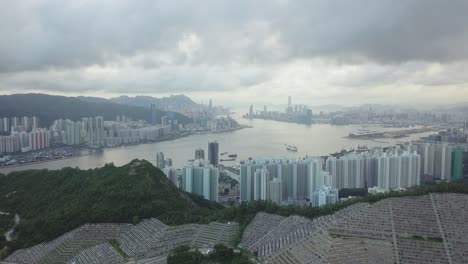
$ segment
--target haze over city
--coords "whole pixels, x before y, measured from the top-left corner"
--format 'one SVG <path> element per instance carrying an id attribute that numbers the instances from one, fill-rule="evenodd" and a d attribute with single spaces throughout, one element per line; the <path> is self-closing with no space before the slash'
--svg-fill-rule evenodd
<path id="1" fill-rule="evenodd" d="M 333 104 L 356 105 L 367 103 L 402 104 L 439 104 L 465 102 L 468 91 L 467 58 L 468 22 L 466 1 L 452 1 L 448 4 L 433 0 L 389 1 L 204 1 L 202 5 L 196 1 L 71 1 L 27 0 L 4 2 L 0 11 L 0 93 L 5 94 L 36 92 L 71 96 L 82 95 L 105 97 L 144 95 L 161 96 L 184 93 L 196 101 L 207 103 L 209 98 L 230 106 L 253 103 L 285 104 L 285 96 L 292 95 L 297 103 L 311 105 Z"/>
<path id="2" fill-rule="evenodd" d="M 468 264 L 468 1 L 416 0 L 236 0 L 16 0 L 0 2 L 0 264 L 314 264 L 425 264 L 429 263 Z"/>

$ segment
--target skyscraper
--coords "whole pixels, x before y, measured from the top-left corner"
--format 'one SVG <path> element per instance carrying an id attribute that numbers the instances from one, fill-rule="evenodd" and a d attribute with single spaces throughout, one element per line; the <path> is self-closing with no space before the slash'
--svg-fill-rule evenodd
<path id="1" fill-rule="evenodd" d="M 324 185 L 322 186 L 312 193 L 311 198 L 311 206 L 316 207 L 324 206 L 324 205 L 337 203 L 338 199 L 338 190 L 328 185 Z"/>
<path id="2" fill-rule="evenodd" d="M 241 195 L 240 199 L 243 201 L 273 199 L 278 202 L 290 199 L 296 199 L 300 200 L 309 199 L 312 192 L 320 186 L 329 182 L 327 175 L 323 173 L 321 159 L 317 158 L 307 158 L 298 160 L 279 159 L 263 160 L 252 160 L 242 161 L 240 171 L 240 191 Z M 272 184 L 276 186 L 281 185 L 281 192 L 272 193 L 271 186 Z M 279 179 L 273 183 L 270 183 L 276 179 Z M 278 199 L 277 195 L 281 196 Z"/>
<path id="3" fill-rule="evenodd" d="M 283 188 L 281 179 L 277 178 L 275 178 L 269 182 L 269 199 L 279 205 L 281 204 L 283 195 Z"/>
<path id="4" fill-rule="evenodd" d="M 151 118 L 151 122 L 153 125 L 157 124 L 157 116 L 155 104 L 150 104 Z"/>
<path id="5" fill-rule="evenodd" d="M 64 134 L 63 143 L 67 145 L 77 145 L 81 144 L 81 130 L 82 126 L 80 122 L 74 122 L 70 120 L 66 120 L 65 123 L 65 129 Z"/>
<path id="6" fill-rule="evenodd" d="M 3 117 L 3 132 L 9 132 L 11 127 L 10 126 L 10 121 L 9 119 L 5 117 L 4 119 Z"/>
<path id="7" fill-rule="evenodd" d="M 50 131 L 43 129 L 37 129 L 29 133 L 29 142 L 32 150 L 38 150 L 51 147 L 50 146 Z"/>
<path id="8" fill-rule="evenodd" d="M 161 119 L 161 125 L 168 125 L 168 116 L 162 116 Z"/>
<path id="9" fill-rule="evenodd" d="M 200 148 L 197 148 L 195 151 L 195 160 L 204 160 L 205 158 L 205 154 L 204 149 Z"/>
<path id="10" fill-rule="evenodd" d="M 254 200 L 268 200 L 269 196 L 269 189 L 270 175 L 269 171 L 265 168 L 261 168 L 263 169 L 257 169 L 254 174 Z"/>
<path id="11" fill-rule="evenodd" d="M 214 166 L 218 166 L 219 154 L 219 145 L 217 141 L 213 141 L 215 142 L 209 142 L 208 145 L 208 160 L 210 164 Z"/>
<path id="12" fill-rule="evenodd" d="M 163 172 L 166 176 L 175 186 L 179 187 L 178 179 L 177 175 L 177 171 L 173 168 L 171 167 L 167 167 L 163 169 Z"/>
<path id="13" fill-rule="evenodd" d="M 26 131 L 27 132 L 31 130 L 31 121 L 29 117 L 27 116 L 23 116 L 21 120 L 23 131 Z"/>
<path id="14" fill-rule="evenodd" d="M 378 157 L 378 182 L 377 186 L 381 188 L 389 189 L 406 188 L 418 185 L 420 184 L 420 155 L 414 153 L 410 153 L 405 151 L 403 154 L 393 153 L 385 153 Z"/>
<path id="15" fill-rule="evenodd" d="M 39 121 L 38 117 L 34 116 L 31 119 L 31 129 L 33 130 L 39 128 Z"/>
<path id="16" fill-rule="evenodd" d="M 11 120 L 11 125 L 12 131 L 17 131 L 18 127 L 20 124 L 19 118 L 17 117 L 12 117 Z"/>
<path id="17" fill-rule="evenodd" d="M 183 169 L 183 174 L 181 180 L 181 187 L 184 191 L 197 194 L 202 196 L 206 199 L 213 201 L 218 201 L 218 191 L 219 169 L 213 166 L 205 164 L 203 161 L 197 161 L 187 164 Z"/>
<path id="18" fill-rule="evenodd" d="M 156 155 L 156 165 L 159 169 L 163 169 L 165 167 L 165 163 L 164 156 L 163 152 L 158 152 Z"/>

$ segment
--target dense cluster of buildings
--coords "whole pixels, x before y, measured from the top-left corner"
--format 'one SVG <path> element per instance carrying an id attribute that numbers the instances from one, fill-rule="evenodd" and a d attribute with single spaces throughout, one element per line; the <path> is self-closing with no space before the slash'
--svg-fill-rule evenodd
<path id="1" fill-rule="evenodd" d="M 263 119 L 279 121 L 284 122 L 288 122 L 306 124 L 311 124 L 313 115 L 311 109 L 304 105 L 293 105 L 291 100 L 291 96 L 288 96 L 288 105 L 284 112 L 274 111 L 268 111 L 267 106 L 263 106 L 263 111 L 254 111 L 253 105 L 250 106 L 249 111 L 244 117 L 251 119 L 257 118 L 258 119 Z"/>
<path id="2" fill-rule="evenodd" d="M 271 200 L 277 202 L 278 204 L 291 198 L 295 200 L 311 199 L 313 192 L 322 186 L 330 183 L 330 176 L 322 170 L 322 162 L 320 158 L 306 158 L 297 160 L 281 159 L 269 159 L 249 160 L 241 162 L 240 173 L 240 201 L 265 200 Z"/>
<path id="3" fill-rule="evenodd" d="M 420 184 L 420 155 L 414 152 L 413 153 L 405 151 L 401 152 L 393 151 L 382 152 L 379 148 L 373 151 L 361 153 L 350 153 L 339 158 L 333 157 L 328 157 L 325 166 L 326 171 L 330 173 L 331 177 L 331 185 L 338 189 L 349 188 L 359 188 L 376 187 L 388 189 L 406 188 Z"/>
<path id="4" fill-rule="evenodd" d="M 36 116 L 28 117 L 30 116 L 26 116 L 22 117 L 14 117 L 10 118 L 4 117 L 0 117 L 0 134 L 8 134 L 16 131 L 19 132 L 26 131 L 24 132 L 29 132 L 35 129 L 39 128 L 39 120 Z"/>
<path id="5" fill-rule="evenodd" d="M 170 134 L 172 130 L 171 125 L 150 125 L 141 120 L 137 121 L 133 121 L 125 116 L 118 116 L 115 121 L 104 121 L 103 117 L 98 116 L 96 117 L 84 118 L 80 121 L 65 120 L 61 119 L 54 122 L 51 128 L 55 142 L 60 142 L 66 145 L 80 145 L 84 144 L 94 146 L 98 146 L 113 147 L 126 144 L 134 144 L 151 141 L 155 141 Z"/>
<path id="6" fill-rule="evenodd" d="M 194 193 L 202 196 L 206 199 L 217 202 L 218 200 L 219 169 L 212 165 L 206 163 L 202 160 L 196 160 L 188 164 L 183 168 L 183 173 L 181 179 L 180 185 L 181 189 L 187 192 Z"/>
<path id="7" fill-rule="evenodd" d="M 380 148 L 359 152 L 351 152 L 338 157 L 308 157 L 296 160 L 284 159 L 262 159 L 241 161 L 240 170 L 240 201 L 265 200 L 270 200 L 279 204 L 291 203 L 298 204 L 297 201 L 305 200 L 307 205 L 320 205 L 337 202 L 339 189 L 361 189 L 370 188 L 384 191 L 409 188 L 425 182 L 444 181 L 456 181 L 468 176 L 468 145 L 462 144 L 415 142 L 417 143 L 409 143 L 385 150 Z"/>
<path id="8" fill-rule="evenodd" d="M 39 150 L 49 148 L 51 143 L 50 140 L 50 131 L 38 127 L 39 121 L 37 117 L 28 117 L 27 116 L 20 118 L 14 117 L 10 119 L 8 118 L 0 118 L 0 134 L 5 135 L 0 137 L 0 154 L 8 153 L 25 152 L 33 150 Z"/>
<path id="9" fill-rule="evenodd" d="M 416 152 L 417 154 L 421 156 L 421 178 L 425 181 L 441 180 L 446 181 L 453 181 L 460 180 L 464 177 L 468 176 L 468 144 L 454 144 L 437 142 L 433 143 L 425 142 L 413 142 L 404 145 L 403 148 L 407 150 Z"/>
<path id="10" fill-rule="evenodd" d="M 219 146 L 217 142 L 208 142 L 208 157 L 205 161 L 205 150 L 201 148 L 195 149 L 194 159 L 181 170 L 174 169 L 169 159 L 165 159 L 162 153 L 157 153 L 156 164 L 175 185 L 188 192 L 199 194 L 210 200 L 219 201 L 218 195 L 223 193 L 225 187 L 219 188 L 221 174 L 225 175 L 240 182 L 238 189 L 239 201 L 269 200 L 278 204 L 288 204 L 318 206 L 335 203 L 339 200 L 339 190 L 348 189 L 368 189 L 374 192 L 382 192 L 409 188 L 429 181 L 456 181 L 468 176 L 468 144 L 458 144 L 418 142 L 411 142 L 386 149 L 378 148 L 345 153 L 340 156 L 316 157 L 307 157 L 300 159 L 252 159 L 241 161 L 238 172 L 231 172 L 222 166 L 218 166 Z"/>
<path id="11" fill-rule="evenodd" d="M 205 151 L 201 148 L 197 148 L 195 151 L 195 158 L 186 164 L 182 170 L 178 170 L 172 167 L 172 160 L 169 158 L 165 160 L 164 153 L 160 152 L 156 153 L 156 167 L 160 168 L 169 180 L 184 191 L 204 196 L 206 199 L 218 202 L 218 193 L 223 191 L 224 187 L 219 188 L 220 171 L 218 167 L 219 157 L 219 146 L 218 142 L 214 141 L 212 142 L 208 142 L 208 159 L 205 161 Z"/>

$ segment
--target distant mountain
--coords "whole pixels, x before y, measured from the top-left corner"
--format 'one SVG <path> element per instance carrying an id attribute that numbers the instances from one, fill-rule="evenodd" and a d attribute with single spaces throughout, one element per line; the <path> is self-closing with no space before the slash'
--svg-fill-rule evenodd
<path id="1" fill-rule="evenodd" d="M 82 96 L 78 96 L 77 99 L 79 99 L 79 100 L 91 103 L 110 103 L 113 102 L 109 100 L 109 99 L 97 97 Z"/>
<path id="2" fill-rule="evenodd" d="M 122 96 L 118 97 L 109 99 L 110 101 L 121 104 L 133 105 L 135 106 L 150 107 L 151 104 L 155 104 L 155 108 L 166 110 L 172 110 L 177 111 L 178 109 L 197 108 L 201 106 L 188 97 L 184 95 L 170 95 L 172 96 L 159 98 L 148 96 L 134 96 L 136 97 Z"/>
<path id="3" fill-rule="evenodd" d="M 126 105 L 110 102 L 105 99 L 100 100 L 90 97 L 83 98 L 46 95 L 47 94 L 17 94 L 13 95 L 6 95 L 0 96 L 0 117 L 27 116 L 38 116 L 40 121 L 41 126 L 50 126 L 55 119 L 66 118 L 73 120 L 79 120 L 84 117 L 99 116 L 103 116 L 105 120 L 115 120 L 116 115 L 125 115 L 134 119 L 139 119 L 151 121 L 151 109 L 137 106 Z M 179 113 L 159 110 L 155 110 L 157 120 L 160 120 L 162 116 L 166 115 L 171 119 L 177 120 L 181 123 L 189 123 L 191 119 Z"/>

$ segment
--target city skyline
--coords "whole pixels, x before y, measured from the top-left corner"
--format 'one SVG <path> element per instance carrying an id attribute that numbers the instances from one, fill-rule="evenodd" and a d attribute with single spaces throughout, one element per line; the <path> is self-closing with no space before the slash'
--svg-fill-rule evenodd
<path id="1" fill-rule="evenodd" d="M 38 92 L 71 96 L 84 94 L 92 96 L 112 97 L 125 94 L 161 96 L 184 93 L 200 102 L 208 102 L 208 97 L 223 104 L 249 101 L 261 104 L 267 102 L 282 104 L 286 95 L 296 98 L 297 103 L 310 105 L 331 104 L 357 105 L 365 103 L 408 104 L 441 104 L 466 102 L 468 91 L 468 79 L 464 73 L 468 63 L 468 54 L 464 48 L 468 37 L 466 12 L 468 3 L 460 0 L 442 4 L 438 1 L 412 1 L 408 3 L 395 3 L 391 1 L 348 3 L 329 1 L 269 1 L 254 3 L 247 1 L 229 2 L 209 1 L 200 6 L 190 1 L 174 2 L 170 1 L 134 3 L 130 1 L 71 2 L 58 4 L 46 0 L 5 3 L 0 14 L 0 33 L 2 37 L 0 48 L 0 94 Z M 80 28 L 95 28 L 91 32 Z"/>

